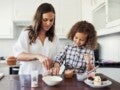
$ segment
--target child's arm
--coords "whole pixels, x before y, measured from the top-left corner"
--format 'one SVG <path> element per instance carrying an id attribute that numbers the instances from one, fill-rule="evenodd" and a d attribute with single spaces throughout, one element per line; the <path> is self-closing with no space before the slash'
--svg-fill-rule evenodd
<path id="1" fill-rule="evenodd" d="M 53 65 L 53 66 L 50 71 L 51 71 L 52 74 L 59 74 L 60 68 L 62 64 L 66 57 L 66 53 L 68 46 L 67 44 L 62 50 L 62 51 L 57 54 L 54 60 L 55 61 Z"/>
<path id="2" fill-rule="evenodd" d="M 88 71 L 94 68 L 94 66 L 92 62 L 91 63 L 92 58 L 90 54 L 85 54 L 84 57 L 86 61 L 86 66 Z"/>

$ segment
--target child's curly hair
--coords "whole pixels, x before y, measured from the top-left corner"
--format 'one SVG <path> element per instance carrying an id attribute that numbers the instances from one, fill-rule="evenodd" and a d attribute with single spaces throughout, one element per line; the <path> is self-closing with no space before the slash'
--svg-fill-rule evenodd
<path id="1" fill-rule="evenodd" d="M 72 26 L 72 27 L 68 35 L 68 39 L 74 40 L 73 39 L 74 37 L 77 32 L 82 33 L 84 33 L 88 35 L 87 40 L 85 44 L 85 47 L 93 50 L 96 49 L 97 45 L 97 34 L 95 29 L 94 26 L 90 23 L 86 21 L 80 21 L 76 23 Z"/>

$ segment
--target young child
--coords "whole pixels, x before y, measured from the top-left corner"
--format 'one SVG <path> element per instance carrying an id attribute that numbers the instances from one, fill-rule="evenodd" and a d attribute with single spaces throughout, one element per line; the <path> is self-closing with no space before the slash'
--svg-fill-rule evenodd
<path id="1" fill-rule="evenodd" d="M 94 51 L 93 51 L 96 47 L 97 43 L 96 40 L 97 42 L 96 32 L 94 26 L 90 23 L 86 21 L 80 21 L 76 23 L 75 24 L 71 29 L 68 35 L 68 39 L 72 40 L 73 42 L 72 44 L 66 45 L 62 51 L 55 57 L 55 61 L 54 65 L 52 69 L 52 71 L 54 74 L 58 74 L 60 69 L 60 67 L 63 63 L 64 61 L 65 63 L 65 68 L 70 70 L 68 71 L 70 72 L 71 69 L 73 72 L 73 69 L 80 73 L 85 73 L 83 72 L 88 71 L 92 69 L 93 69 L 94 65 L 94 59 L 95 61 L 94 55 Z M 71 73 L 67 73 L 69 74 Z"/>

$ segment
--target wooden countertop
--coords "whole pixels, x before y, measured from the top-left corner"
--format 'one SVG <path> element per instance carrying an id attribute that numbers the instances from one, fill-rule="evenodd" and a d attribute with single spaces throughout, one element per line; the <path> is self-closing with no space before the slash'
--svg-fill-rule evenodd
<path id="1" fill-rule="evenodd" d="M 109 87 L 99 88 L 93 88 L 89 86 L 83 82 L 77 81 L 76 78 L 77 77 L 75 77 L 71 79 L 64 79 L 64 77 L 62 83 L 58 84 L 60 85 L 53 86 L 51 87 L 52 86 L 48 86 L 42 81 L 42 77 L 43 76 L 39 75 L 39 84 L 37 88 L 31 88 L 31 82 L 30 75 L 9 75 L 5 76 L 1 81 L 0 79 L 0 89 L 3 90 L 119 90 L 120 88 L 120 83 L 117 82 L 110 78 L 105 76 L 106 75 L 100 74 L 102 75 L 109 80 L 112 81 L 112 85 L 108 86 Z"/>

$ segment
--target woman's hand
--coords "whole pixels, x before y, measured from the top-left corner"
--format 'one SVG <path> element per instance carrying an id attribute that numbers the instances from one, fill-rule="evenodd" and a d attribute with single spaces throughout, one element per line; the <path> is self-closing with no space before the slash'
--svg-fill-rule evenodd
<path id="1" fill-rule="evenodd" d="M 39 55 L 38 58 L 40 62 L 44 65 L 47 70 L 49 70 L 50 69 L 52 64 L 52 60 L 49 58 L 43 55 Z"/>

